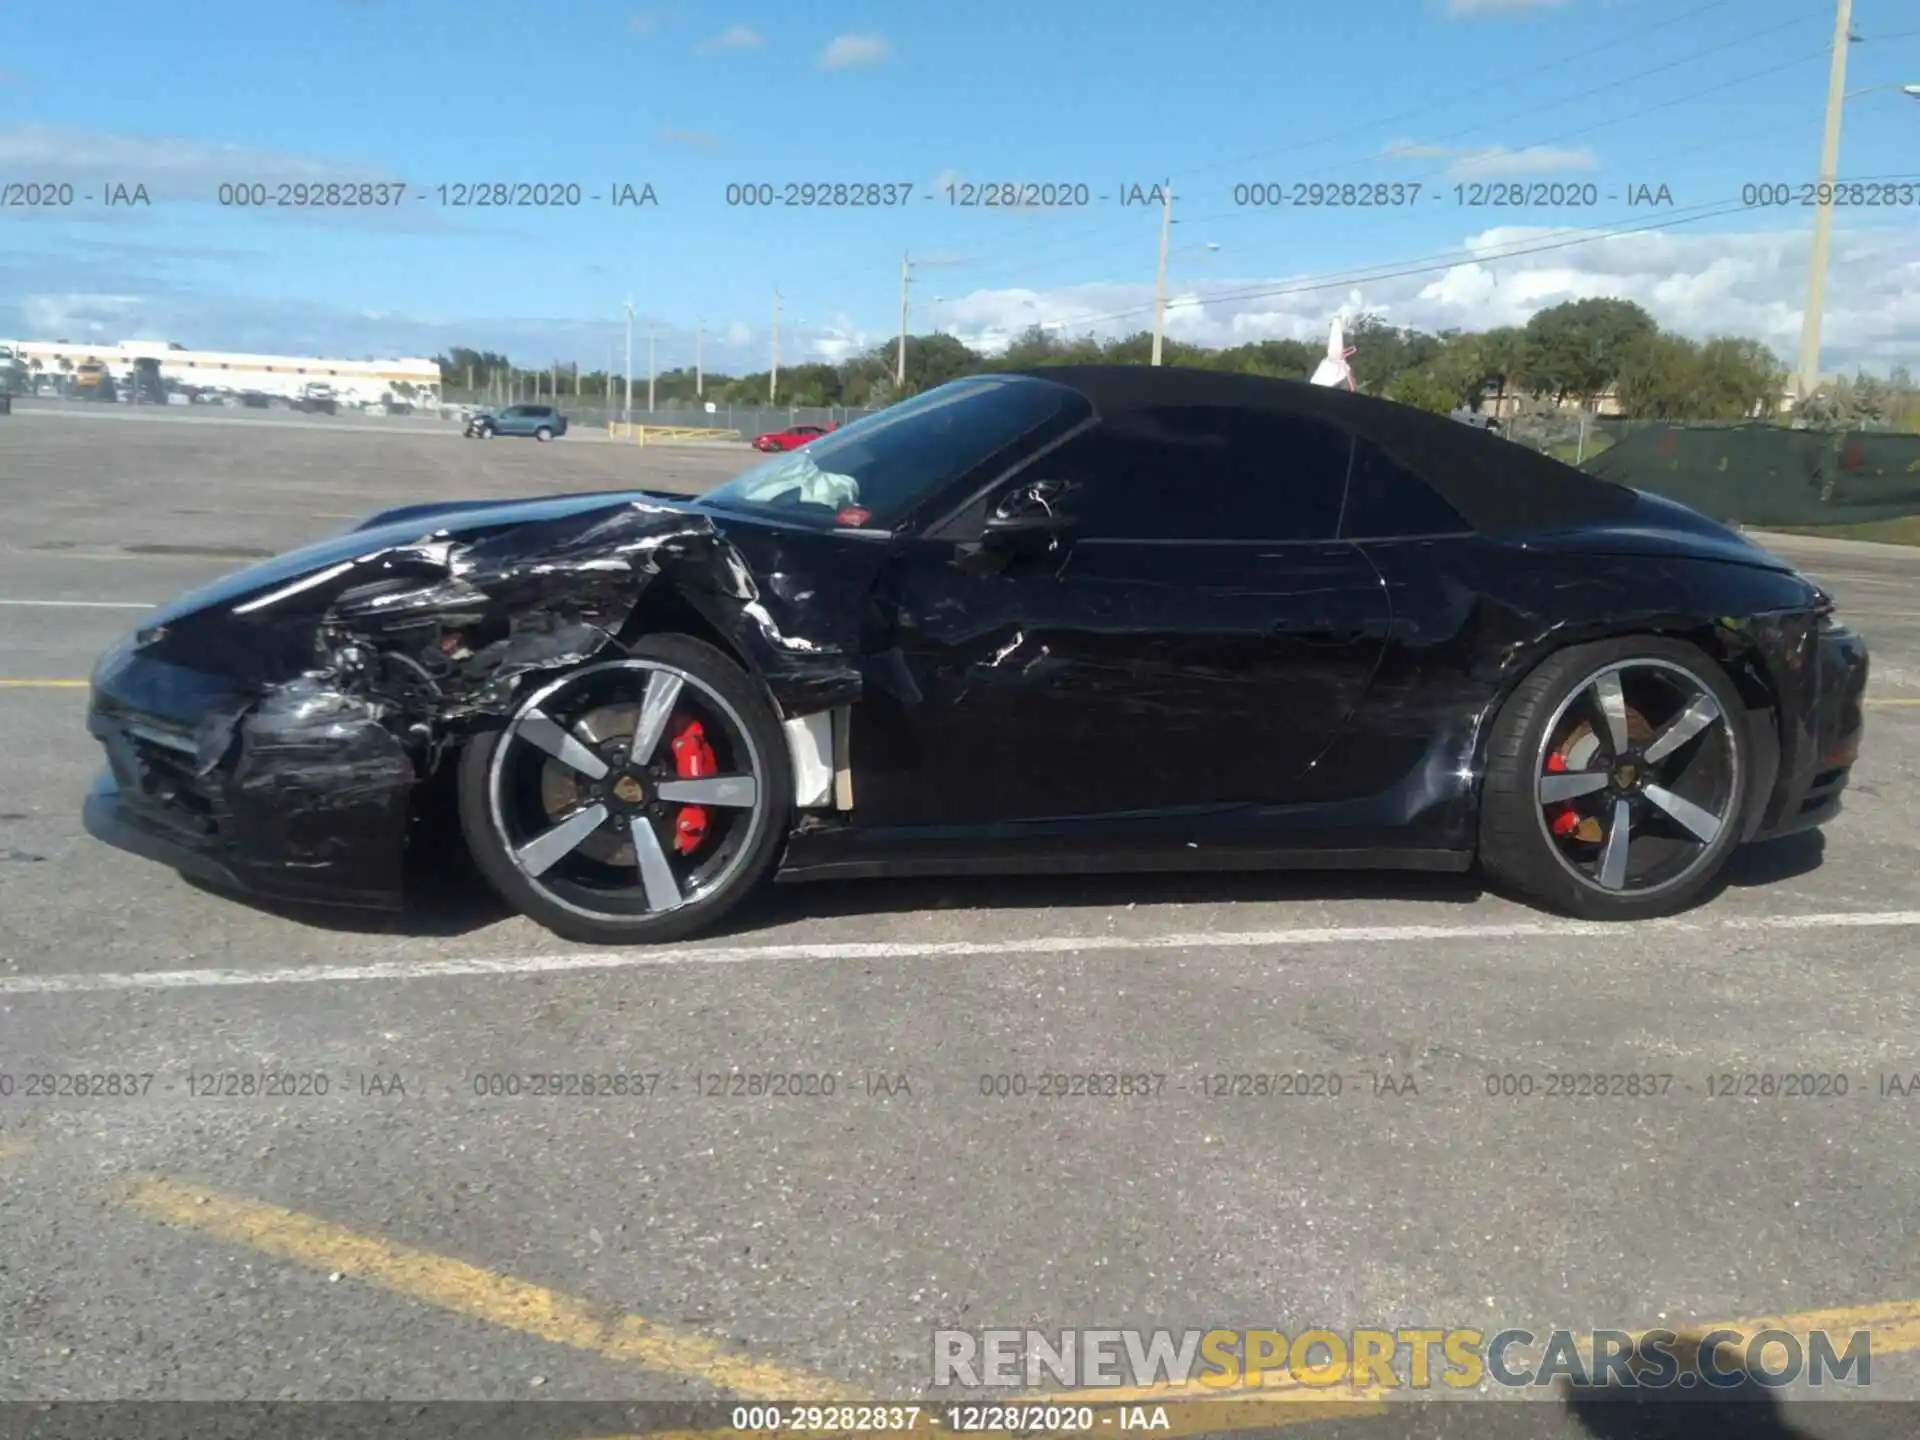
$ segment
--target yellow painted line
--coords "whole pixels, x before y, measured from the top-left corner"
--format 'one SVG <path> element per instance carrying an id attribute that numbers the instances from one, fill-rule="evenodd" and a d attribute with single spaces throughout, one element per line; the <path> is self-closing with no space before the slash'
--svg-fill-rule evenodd
<path id="1" fill-rule="evenodd" d="M 1877 698 L 1869 697 L 1862 702 L 1869 706 L 1920 706 L 1920 698 Z"/>
<path id="2" fill-rule="evenodd" d="M 83 679 L 57 679 L 0 678 L 0 688 L 29 689 L 49 689 L 86 688 L 90 682 Z"/>
<path id="3" fill-rule="evenodd" d="M 1683 1338 L 1700 1339 L 1713 1329 L 1735 1330 L 1747 1337 L 1767 1328 L 1803 1332 L 1822 1329 L 1839 1338 L 1863 1330 L 1869 1332 L 1871 1354 L 1878 1356 L 1920 1352 L 1920 1301 L 1891 1301 L 1873 1305 L 1834 1308 L 1793 1314 L 1767 1316 L 1712 1325 L 1692 1326 L 1678 1332 Z"/>
<path id="4" fill-rule="evenodd" d="M 425 1250 L 358 1233 L 315 1216 L 158 1177 L 148 1177 L 134 1182 L 119 1203 L 159 1223 L 217 1238 L 327 1274 L 336 1273 L 443 1310 L 616 1361 L 691 1378 L 741 1398 L 812 1401 L 837 1399 L 842 1392 L 815 1376 L 744 1357 L 716 1341 L 599 1307 L 580 1299 Z"/>

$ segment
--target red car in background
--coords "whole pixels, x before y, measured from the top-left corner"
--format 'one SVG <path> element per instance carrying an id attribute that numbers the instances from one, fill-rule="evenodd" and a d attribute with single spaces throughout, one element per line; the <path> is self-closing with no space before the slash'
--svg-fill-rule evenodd
<path id="1" fill-rule="evenodd" d="M 839 428 L 834 424 L 823 426 L 799 424 L 782 431 L 763 434 L 757 437 L 751 442 L 754 448 L 763 452 L 789 451 L 800 448 L 814 440 Z"/>

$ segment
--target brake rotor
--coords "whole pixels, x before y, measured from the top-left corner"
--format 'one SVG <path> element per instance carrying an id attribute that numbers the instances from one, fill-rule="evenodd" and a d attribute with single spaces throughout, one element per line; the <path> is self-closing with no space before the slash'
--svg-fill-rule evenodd
<path id="1" fill-rule="evenodd" d="M 588 797 L 585 777 L 550 757 L 543 766 L 540 778 L 540 800 L 550 822 L 556 823 L 584 804 Z M 637 729 L 639 710 L 638 704 L 615 704 L 596 708 L 576 720 L 569 728 L 576 737 L 595 749 L 617 739 L 630 742 Z M 632 866 L 636 862 L 631 838 L 603 826 L 578 845 L 579 853 L 608 866 Z"/>
<path id="2" fill-rule="evenodd" d="M 1583 720 L 1568 735 L 1553 753 L 1567 770 L 1585 770 L 1601 748 L 1600 740 L 1591 723 Z M 1574 827 L 1559 834 L 1564 838 L 1597 845 L 1604 839 L 1604 829 L 1598 816 L 1582 815 Z M 1655 731 L 1643 714 L 1630 705 L 1625 712 L 1629 744 L 1640 746 L 1652 741 Z M 1560 814 L 1576 814 L 1573 802 L 1564 802 L 1564 809 L 1557 809 Z"/>

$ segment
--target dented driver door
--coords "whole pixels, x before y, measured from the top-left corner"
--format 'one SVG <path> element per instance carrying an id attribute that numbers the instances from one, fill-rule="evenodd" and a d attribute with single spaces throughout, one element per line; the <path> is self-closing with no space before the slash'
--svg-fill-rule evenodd
<path id="1" fill-rule="evenodd" d="M 876 593 L 894 642 L 878 654 L 852 727 L 857 823 L 973 828 L 1013 821 L 1135 819 L 1153 830 L 1258 824 L 1247 808 L 1291 803 L 1304 792 L 1303 781 L 1361 702 L 1383 651 L 1390 616 L 1378 574 L 1359 548 L 1339 542 L 1284 544 L 1085 537 L 984 570 L 953 543 L 921 542 L 898 554 Z"/>

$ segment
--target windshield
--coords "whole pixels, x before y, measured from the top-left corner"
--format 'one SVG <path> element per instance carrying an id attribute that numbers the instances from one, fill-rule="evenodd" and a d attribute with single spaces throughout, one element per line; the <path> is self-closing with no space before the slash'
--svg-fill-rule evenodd
<path id="1" fill-rule="evenodd" d="M 1059 415 L 1081 418 L 1091 409 L 1078 393 L 1048 381 L 1022 376 L 986 376 L 953 382 L 856 422 L 754 468 L 703 497 L 702 505 L 766 513 L 805 523 L 887 528 L 898 522 L 919 503 Z"/>

